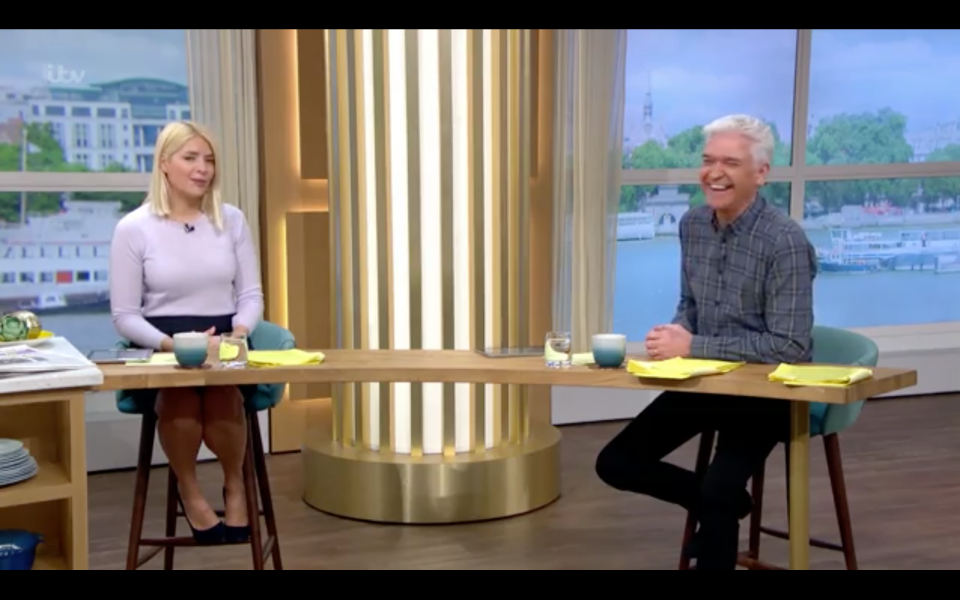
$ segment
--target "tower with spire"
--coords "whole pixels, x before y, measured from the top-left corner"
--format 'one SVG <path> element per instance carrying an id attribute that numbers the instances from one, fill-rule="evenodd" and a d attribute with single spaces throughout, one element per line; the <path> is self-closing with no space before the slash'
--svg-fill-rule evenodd
<path id="1" fill-rule="evenodd" d="M 638 139 L 634 141 L 633 146 L 640 146 L 650 141 L 653 141 L 662 147 L 666 147 L 668 140 L 662 123 L 655 119 L 654 112 L 652 72 L 647 72 L 647 79 L 648 83 L 642 108 L 642 121 L 640 134 Z"/>
<path id="2" fill-rule="evenodd" d="M 653 132 L 653 111 L 652 88 L 652 72 L 648 72 L 648 87 L 644 97 L 643 112 L 643 122 L 644 140 L 648 140 L 651 139 Z"/>
<path id="3" fill-rule="evenodd" d="M 652 140 L 662 147 L 666 147 L 668 140 L 663 124 L 655 119 L 654 114 L 652 72 L 647 72 L 648 85 L 644 97 L 642 108 L 642 121 L 638 124 L 635 117 L 629 115 L 636 115 L 634 111 L 629 112 L 625 122 L 624 135 L 624 154 L 630 153 L 635 148 L 643 145 Z"/>

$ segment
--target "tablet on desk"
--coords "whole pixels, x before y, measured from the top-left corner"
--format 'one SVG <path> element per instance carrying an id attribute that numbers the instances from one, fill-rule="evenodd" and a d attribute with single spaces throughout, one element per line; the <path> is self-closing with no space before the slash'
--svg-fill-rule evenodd
<path id="1" fill-rule="evenodd" d="M 479 350 L 482 355 L 491 358 L 507 358 L 530 357 L 543 357 L 545 352 L 544 347 L 492 347 Z"/>
<path id="2" fill-rule="evenodd" d="M 132 348 L 134 349 L 106 349 L 89 351 L 87 358 L 96 364 L 124 364 L 128 362 L 147 361 L 151 358 L 154 350 L 146 349 Z"/>

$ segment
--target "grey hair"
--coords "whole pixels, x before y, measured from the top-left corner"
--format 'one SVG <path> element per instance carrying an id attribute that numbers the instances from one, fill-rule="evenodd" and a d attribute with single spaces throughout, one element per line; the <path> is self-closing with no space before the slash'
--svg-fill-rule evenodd
<path id="1" fill-rule="evenodd" d="M 746 115 L 729 115 L 720 118 L 705 126 L 703 130 L 706 141 L 716 135 L 724 133 L 738 133 L 747 137 L 751 142 L 753 157 L 757 163 L 762 164 L 772 165 L 775 143 L 773 133 L 770 127 L 759 119 Z"/>

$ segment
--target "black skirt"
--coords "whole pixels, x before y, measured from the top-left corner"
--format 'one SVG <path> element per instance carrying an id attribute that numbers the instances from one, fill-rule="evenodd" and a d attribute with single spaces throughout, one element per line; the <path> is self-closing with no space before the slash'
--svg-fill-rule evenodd
<path id="1" fill-rule="evenodd" d="M 203 332 L 215 327 L 214 335 L 229 334 L 233 329 L 233 314 L 224 316 L 179 316 L 147 317 L 146 320 L 165 335 L 171 337 L 178 333 L 191 332 Z M 122 395 L 132 399 L 141 413 L 154 410 L 158 389 L 126 390 Z M 258 389 L 258 385 L 244 385 L 238 386 L 247 407 L 251 406 L 252 400 Z M 194 388 L 202 397 L 205 387 Z M 250 350 L 254 349 L 248 336 L 248 344 Z M 135 344 L 131 343 L 131 347 L 140 347 Z"/>

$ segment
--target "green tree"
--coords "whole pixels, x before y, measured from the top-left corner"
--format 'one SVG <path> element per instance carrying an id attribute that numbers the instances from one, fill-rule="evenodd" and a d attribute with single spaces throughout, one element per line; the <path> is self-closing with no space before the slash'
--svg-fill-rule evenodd
<path id="1" fill-rule="evenodd" d="M 622 185 L 621 190 L 619 204 L 619 212 L 624 213 L 630 213 L 635 212 L 638 210 L 640 202 L 640 193 L 638 188 L 642 186 L 628 185 Z"/>
<path id="2" fill-rule="evenodd" d="M 883 109 L 875 113 L 840 114 L 821 120 L 812 136 L 808 139 L 806 159 L 809 165 L 881 164 L 906 163 L 912 159 L 913 151 L 905 137 L 907 117 L 890 109 Z M 817 200 L 826 212 L 837 212 L 845 205 L 860 205 L 865 201 L 888 201 L 894 205 L 902 207 L 910 206 L 916 201 L 917 181 L 898 179 L 875 179 L 871 180 L 811 182 L 806 185 L 807 198 Z"/>
<path id="3" fill-rule="evenodd" d="M 920 180 L 920 186 L 922 190 L 922 197 L 925 201 L 933 202 L 945 199 L 955 199 L 960 198 L 960 177 L 942 177 L 938 178 L 928 178 Z M 951 144 L 930 154 L 926 160 L 930 162 L 960 162 L 960 144 Z"/>
<path id="4" fill-rule="evenodd" d="M 672 137 L 668 141 L 667 146 L 670 152 L 675 156 L 676 168 L 697 168 L 701 166 L 705 142 L 705 138 L 702 127 L 698 126 L 693 126 Z"/>
<path id="5" fill-rule="evenodd" d="M 52 126 L 48 123 L 26 124 L 26 136 L 31 152 L 26 154 L 26 170 L 32 172 L 60 172 L 76 170 L 65 162 L 63 149 L 53 135 Z M 47 214 L 59 211 L 62 194 L 54 192 L 40 192 L 26 194 L 27 212 L 34 214 Z M 18 172 L 23 170 L 22 144 L 0 144 L 0 172 Z M 9 222 L 19 222 L 21 211 L 21 194 L 17 192 L 0 192 L 0 221 Z"/>
<path id="6" fill-rule="evenodd" d="M 775 122 L 767 120 L 763 121 L 770 127 L 774 140 L 774 153 L 772 162 L 773 166 L 790 166 L 792 162 L 792 147 L 784 141 Z"/>
<path id="7" fill-rule="evenodd" d="M 808 139 L 806 160 L 808 165 L 887 164 L 909 162 L 913 156 L 913 152 L 905 137 L 907 117 L 886 107 L 876 113 L 838 114 L 821 120 L 812 136 Z"/>
<path id="8" fill-rule="evenodd" d="M 623 169 L 661 169 L 678 168 L 681 164 L 681 157 L 673 150 L 668 147 L 664 147 L 651 140 L 624 154 Z M 620 212 L 634 212 L 643 208 L 644 201 L 658 192 L 658 186 L 652 185 L 633 185 L 621 187 L 620 206 Z"/>
<path id="9" fill-rule="evenodd" d="M 697 168 L 701 165 L 705 139 L 702 126 L 697 125 L 687 128 L 669 139 L 665 147 L 653 141 L 649 141 L 624 155 L 623 168 L 635 170 L 650 169 Z M 645 200 L 658 192 L 658 186 L 649 185 L 635 186 L 622 186 L 620 200 L 620 212 L 633 212 L 643 209 Z M 763 190 L 764 196 L 773 203 L 786 209 L 789 205 L 790 184 L 781 182 L 769 184 Z M 790 146 L 783 142 L 775 125 L 769 121 L 775 140 L 774 165 L 790 165 Z M 700 206 L 706 202 L 700 185 L 695 184 L 680 185 L 679 192 L 689 196 L 691 206 Z"/>
<path id="10" fill-rule="evenodd" d="M 64 150 L 54 136 L 51 123 L 33 123 L 26 125 L 26 135 L 30 152 L 25 156 L 27 172 L 90 172 L 89 167 L 65 161 Z M 61 199 L 65 196 L 78 200 L 121 201 L 123 213 L 132 210 L 142 202 L 145 194 L 134 192 L 80 192 L 69 194 L 64 194 L 57 192 L 37 192 L 25 194 L 27 214 L 53 214 L 60 210 Z M 0 144 L 0 172 L 18 172 L 23 170 L 22 144 Z M 19 222 L 21 215 L 21 205 L 22 195 L 17 192 L 0 192 L 0 222 Z M 126 167 L 118 163 L 113 163 L 101 172 L 115 173 L 128 172 Z"/>

